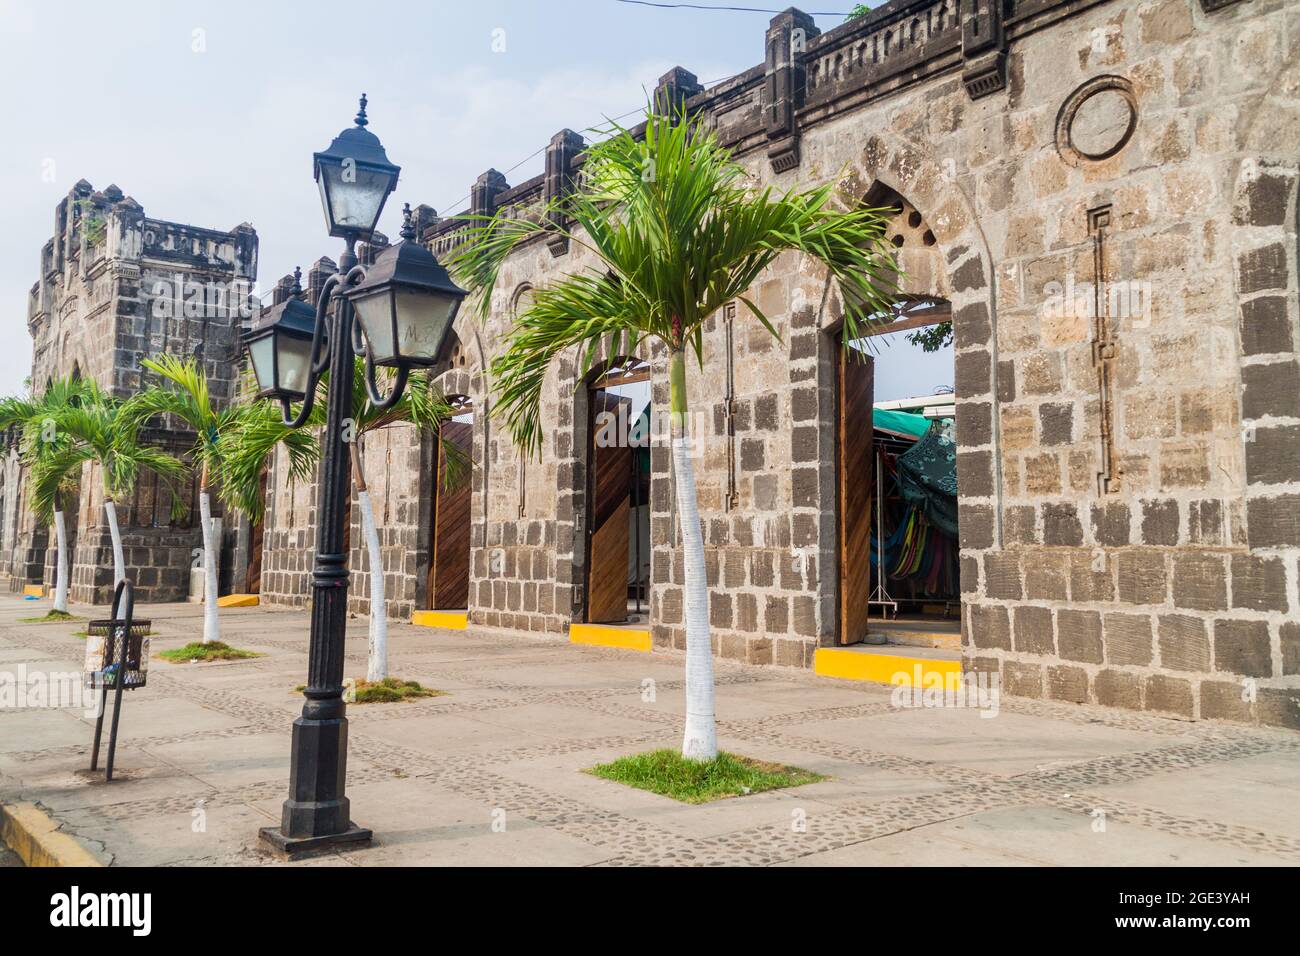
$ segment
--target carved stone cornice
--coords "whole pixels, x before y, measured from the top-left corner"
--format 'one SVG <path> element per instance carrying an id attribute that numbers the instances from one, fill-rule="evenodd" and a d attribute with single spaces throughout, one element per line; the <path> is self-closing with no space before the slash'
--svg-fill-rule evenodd
<path id="1" fill-rule="evenodd" d="M 962 82 L 969 96 L 975 100 L 994 93 L 1006 87 L 1006 41 L 1000 0 L 971 0 L 963 11 L 962 34 Z"/>

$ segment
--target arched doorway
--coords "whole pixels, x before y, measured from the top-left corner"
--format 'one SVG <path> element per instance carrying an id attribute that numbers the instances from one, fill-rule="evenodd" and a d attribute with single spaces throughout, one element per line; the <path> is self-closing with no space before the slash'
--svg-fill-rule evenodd
<path id="1" fill-rule="evenodd" d="M 471 514 L 472 484 L 470 477 L 474 420 L 474 412 L 472 400 L 464 394 L 446 397 L 454 412 L 440 427 L 435 455 L 431 540 L 431 555 L 427 586 L 428 608 L 439 610 L 467 610 L 469 603 L 471 538 Z"/>
<path id="2" fill-rule="evenodd" d="M 614 358 L 588 385 L 587 513 L 584 620 L 588 623 L 641 623 L 648 616 L 650 569 L 650 417 L 652 408 L 650 366 L 638 358 Z"/>
<path id="3" fill-rule="evenodd" d="M 871 332 L 843 346 L 842 332 L 835 335 L 837 535 L 839 602 L 836 633 L 838 644 L 901 642 L 957 646 L 961 608 L 957 524 L 954 370 L 949 282 L 943 257 L 922 214 L 892 188 L 878 182 L 865 197 L 864 205 L 892 211 L 885 236 L 894 248 L 903 287 L 890 314 L 878 316 Z"/>

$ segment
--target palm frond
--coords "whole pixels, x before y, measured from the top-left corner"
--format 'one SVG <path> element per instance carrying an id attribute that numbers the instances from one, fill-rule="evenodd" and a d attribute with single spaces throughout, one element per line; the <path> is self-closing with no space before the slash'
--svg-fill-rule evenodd
<path id="1" fill-rule="evenodd" d="M 59 496 L 70 486 L 78 483 L 84 463 L 95 460 L 94 452 L 88 445 L 67 445 L 52 449 L 31 461 L 30 494 L 30 507 L 43 524 L 49 524 L 55 511 L 59 509 Z"/>
<path id="2" fill-rule="evenodd" d="M 678 111 L 662 115 L 649 108 L 642 134 L 611 122 L 600 141 L 587 148 L 579 188 L 546 207 L 535 220 L 510 216 L 476 217 L 450 262 L 456 276 L 476 294 L 480 310 L 486 311 L 504 263 L 521 243 L 561 222 L 561 229 L 595 254 L 600 267 L 534 290 L 530 305 L 516 317 L 504 349 L 489 365 L 497 397 L 493 412 L 504 419 L 514 441 L 532 455 L 541 448 L 540 402 L 545 376 L 555 358 L 574 348 L 580 380 L 592 370 L 599 356 L 631 355 L 645 339 L 660 339 L 670 350 L 691 349 L 703 363 L 703 322 L 720 307 L 737 299 L 774 336 L 778 326 L 758 309 L 748 291 L 781 252 L 796 251 L 822 263 L 842 292 L 845 347 L 887 316 L 896 296 L 898 275 L 880 209 L 834 209 L 832 184 L 804 191 L 754 190 L 747 174 L 700 119 Z"/>
<path id="3" fill-rule="evenodd" d="M 158 357 L 141 360 L 141 367 L 161 377 L 161 384 L 148 384 L 124 403 L 122 411 L 125 427 L 139 429 L 156 416 L 172 415 L 195 432 L 195 441 L 190 453 L 196 465 L 210 474 L 217 472 L 216 449 L 217 437 L 223 425 L 230 420 L 229 412 L 218 412 L 213 404 L 205 376 L 199 363 L 193 359 L 183 360 L 175 356 L 165 354 Z"/>
<path id="4" fill-rule="evenodd" d="M 288 456 L 288 477 L 289 482 L 311 480 L 319 457 L 319 446 L 310 429 L 292 429 L 284 425 L 278 407 L 259 401 L 235 406 L 232 422 L 220 432 L 216 445 L 216 456 L 219 463 L 218 492 L 224 502 L 256 521 L 262 520 L 265 504 L 262 493 L 262 475 L 270 457 L 277 447 L 283 444 Z"/>

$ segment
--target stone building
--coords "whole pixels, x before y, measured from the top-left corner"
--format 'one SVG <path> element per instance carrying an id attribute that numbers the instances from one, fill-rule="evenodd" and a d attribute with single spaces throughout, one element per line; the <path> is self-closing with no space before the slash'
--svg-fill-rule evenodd
<path id="1" fill-rule="evenodd" d="M 1300 146 L 1300 7 L 1277 0 L 895 0 L 823 34 L 797 9 L 771 19 L 762 63 L 706 90 L 681 68 L 663 77 L 655 94 L 699 109 L 760 185 L 836 183 L 839 200 L 897 209 L 890 233 L 908 275 L 896 322 L 910 321 L 909 305 L 924 301 L 954 323 L 961 619 L 962 669 L 997 673 L 1009 694 L 1300 727 L 1300 375 L 1298 370 L 1297 165 Z M 782 336 L 776 341 L 741 310 L 724 309 L 707 326 L 703 372 L 689 372 L 690 406 L 705 416 L 697 467 L 717 655 L 801 668 L 862 639 L 863 556 L 844 547 L 862 504 L 849 490 L 872 485 L 841 433 L 869 386 L 843 387 L 837 291 L 819 268 L 786 254 L 752 291 Z M 664 353 L 608 357 L 610 376 L 578 382 L 572 358 L 555 364 L 544 402 L 545 445 L 539 460 L 522 460 L 494 419 L 484 373 L 529 290 L 593 262 L 554 236 L 523 249 L 508 262 L 486 323 L 461 314 L 439 376 L 444 393 L 461 398 L 476 468 L 469 493 L 464 618 L 438 603 L 441 509 L 434 436 L 394 427 L 366 449 L 393 615 L 448 626 L 516 629 L 590 639 L 610 566 L 593 560 L 607 535 L 621 547 L 642 509 L 598 494 L 607 464 L 592 437 L 593 404 L 619 405 L 621 382 L 648 379 L 654 409 L 667 405 Z M 606 643 L 657 650 L 683 647 L 682 570 L 665 445 L 650 445 L 648 621 L 614 623 Z M 315 489 L 272 480 L 261 594 L 268 602 L 301 603 L 307 594 Z M 470 212 L 526 207 L 569 187 L 582 162 L 582 137 L 565 129 L 549 143 L 544 174 L 513 186 L 492 169 L 474 183 Z M 454 246 L 462 224 L 455 216 L 427 223 L 422 235 L 440 255 Z M 367 559 L 353 530 L 353 608 L 365 611 Z"/>
<path id="2" fill-rule="evenodd" d="M 26 323 L 33 340 L 32 387 L 39 390 L 56 377 L 77 376 L 92 379 L 108 392 L 124 398 L 141 388 L 141 359 L 166 353 L 201 361 L 213 396 L 219 403 L 233 398 L 242 362 L 237 334 L 256 278 L 258 241 L 255 230 L 246 222 L 227 232 L 149 218 L 139 204 L 113 184 L 99 192 L 81 179 L 55 209 L 54 235 L 41 250 L 40 278 L 30 291 Z M 140 600 L 182 601 L 188 594 L 194 549 L 202 544 L 194 488 L 183 489 L 187 513 L 173 521 L 155 475 L 143 475 L 130 502 L 117 502 L 125 549 Z M 0 571 L 14 591 L 32 585 L 54 586 L 56 556 L 50 529 L 39 527 L 25 505 L 23 483 L 13 438 L 9 436 L 0 522 Z M 98 467 L 87 465 L 81 477 L 76 510 L 66 512 L 70 550 L 70 597 L 75 601 L 101 603 L 112 599 L 112 554 Z M 192 444 L 193 434 L 159 425 L 141 438 L 180 454 Z"/>

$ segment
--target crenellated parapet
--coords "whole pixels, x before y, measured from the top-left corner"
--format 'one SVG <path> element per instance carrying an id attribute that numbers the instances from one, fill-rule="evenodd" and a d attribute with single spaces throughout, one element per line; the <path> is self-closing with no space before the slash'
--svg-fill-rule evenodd
<path id="1" fill-rule="evenodd" d="M 763 150 L 774 175 L 795 171 L 804 162 L 798 145 L 805 132 L 875 100 L 891 97 L 940 76 L 955 75 L 972 101 L 1007 89 L 1008 51 L 1014 41 L 1092 8 L 1105 0 L 894 0 L 823 33 L 809 15 L 793 7 L 774 16 L 764 32 L 764 62 L 705 89 L 691 72 L 677 66 L 661 77 L 650 97 L 657 105 L 683 107 L 703 114 L 722 142 L 740 158 Z M 547 145 L 545 174 L 511 187 L 497 170 L 486 171 L 472 187 L 469 209 L 423 225 L 420 235 L 439 256 L 453 249 L 465 224 L 464 215 L 488 215 L 506 207 L 519 211 L 556 197 L 569 187 L 582 164 L 582 137 L 570 130 L 562 130 Z M 557 237 L 547 240 L 556 256 L 565 254 L 567 244 Z"/>

